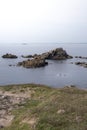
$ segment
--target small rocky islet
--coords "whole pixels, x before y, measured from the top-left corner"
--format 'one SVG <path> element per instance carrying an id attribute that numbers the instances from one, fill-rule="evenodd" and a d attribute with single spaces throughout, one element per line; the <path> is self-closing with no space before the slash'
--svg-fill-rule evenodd
<path id="1" fill-rule="evenodd" d="M 26 68 L 31 68 L 44 67 L 46 65 L 48 65 L 48 62 L 45 61 L 45 59 L 38 58 L 34 58 L 34 59 L 29 60 L 31 59 L 29 59 L 25 61 L 19 62 L 18 61 L 18 66 L 22 66 Z"/>
<path id="2" fill-rule="evenodd" d="M 13 59 L 18 58 L 17 56 L 12 54 L 7 53 L 1 57 L 4 58 L 9 58 Z"/>
<path id="3" fill-rule="evenodd" d="M 28 59 L 17 63 L 17 66 L 21 66 L 25 68 L 34 68 L 43 67 L 47 65 L 48 65 L 48 61 L 46 60 L 64 60 L 73 58 L 72 56 L 68 55 L 66 51 L 62 48 L 56 48 L 56 49 L 40 54 L 28 55 L 24 56 L 24 55 L 20 56 L 23 58 L 28 58 Z M 8 59 L 11 58 L 9 59 L 14 59 L 18 58 L 18 56 L 13 54 L 7 53 L 6 54 L 2 56 L 2 58 L 6 58 Z M 80 62 L 76 62 L 75 61 L 75 65 L 82 66 L 85 68 L 87 68 L 87 62 L 82 62 L 78 61 Z M 75 56 L 74 58 L 79 59 L 87 59 L 87 57 L 79 56 Z M 11 64 L 8 66 L 14 66 L 16 65 L 11 65 Z M 74 64 L 73 62 L 70 63 Z"/>
<path id="4" fill-rule="evenodd" d="M 18 66 L 22 66 L 26 68 L 33 68 L 42 67 L 48 65 L 48 62 L 45 60 L 64 60 L 68 59 L 73 58 L 72 56 L 68 55 L 66 51 L 64 50 L 62 49 L 64 48 L 57 48 L 57 49 L 49 51 L 50 52 L 43 53 L 39 55 L 38 54 L 25 56 L 22 55 L 23 58 L 31 58 L 33 59 L 29 59 L 18 63 Z"/>

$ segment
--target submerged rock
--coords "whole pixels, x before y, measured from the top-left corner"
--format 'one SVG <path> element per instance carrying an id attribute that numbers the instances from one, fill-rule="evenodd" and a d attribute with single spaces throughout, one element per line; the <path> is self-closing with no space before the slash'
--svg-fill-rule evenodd
<path id="1" fill-rule="evenodd" d="M 19 58 L 15 55 L 11 54 L 6 53 L 8 54 L 3 55 L 2 58 L 13 58 L 11 59 L 15 58 Z"/>
<path id="2" fill-rule="evenodd" d="M 32 68 L 43 67 L 49 63 L 44 60 L 46 59 L 36 58 L 34 59 L 28 60 L 21 62 L 18 63 L 18 66 L 22 66 L 26 68 Z"/>

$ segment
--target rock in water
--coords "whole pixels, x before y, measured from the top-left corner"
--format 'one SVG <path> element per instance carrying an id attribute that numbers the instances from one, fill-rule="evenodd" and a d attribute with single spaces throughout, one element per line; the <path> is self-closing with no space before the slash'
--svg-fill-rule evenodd
<path id="1" fill-rule="evenodd" d="M 64 50 L 62 49 L 64 48 L 57 48 L 57 49 L 44 53 L 40 55 L 42 59 L 43 58 L 44 59 L 45 57 L 45 59 L 58 60 L 63 60 L 73 58 L 72 56 L 68 55 L 66 51 Z"/>
<path id="2" fill-rule="evenodd" d="M 85 68 L 87 68 L 87 62 L 75 62 L 75 64 L 81 66 Z"/>
<path id="3" fill-rule="evenodd" d="M 21 62 L 18 63 L 18 66 L 22 66 L 26 68 L 32 68 L 43 67 L 49 63 L 44 60 L 46 59 L 36 58 L 34 59 L 28 60 Z"/>
<path id="4" fill-rule="evenodd" d="M 11 59 L 16 58 L 17 58 L 17 56 L 12 54 L 8 54 L 8 53 L 4 55 L 3 54 L 2 58 L 13 58 Z"/>
<path id="5" fill-rule="evenodd" d="M 43 53 L 39 55 L 36 54 L 32 56 L 33 59 L 29 59 L 25 61 L 21 62 L 18 63 L 18 66 L 22 66 L 26 68 L 33 68 L 42 67 L 48 64 L 49 63 L 45 61 L 46 59 L 55 60 L 63 60 L 71 58 L 73 58 L 73 57 L 68 55 L 66 51 L 61 48 L 57 48 L 57 49 L 44 53 Z M 27 58 L 30 58 L 31 56 L 30 54 Z"/>

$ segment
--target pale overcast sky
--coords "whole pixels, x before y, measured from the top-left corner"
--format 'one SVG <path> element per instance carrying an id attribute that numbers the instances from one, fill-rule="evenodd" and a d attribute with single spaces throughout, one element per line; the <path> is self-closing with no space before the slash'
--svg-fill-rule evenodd
<path id="1" fill-rule="evenodd" d="M 87 42 L 87 0 L 0 0 L 0 44 L 3 43 L 21 43 L 25 42 L 29 43 L 30 42 L 60 42 L 64 43 L 66 42 L 79 43 Z"/>

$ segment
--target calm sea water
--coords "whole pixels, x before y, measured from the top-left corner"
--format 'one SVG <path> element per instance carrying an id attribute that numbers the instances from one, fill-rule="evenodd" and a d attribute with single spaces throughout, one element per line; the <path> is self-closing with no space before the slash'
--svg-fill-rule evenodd
<path id="1" fill-rule="evenodd" d="M 25 55 L 38 53 L 38 54 L 54 49 L 58 47 L 63 47 L 67 52 L 69 54 L 73 56 L 87 56 L 87 44 L 55 44 L 49 43 L 51 44 L 46 43 L 48 44 L 30 44 L 24 45 L 20 44 L 8 45 L 0 45 L 0 85 L 14 84 L 31 83 L 43 84 L 48 85 L 54 87 L 63 87 L 66 85 L 75 85 L 81 88 L 87 88 L 87 68 L 80 67 L 75 65 L 76 64 L 71 64 L 71 62 L 80 61 L 81 61 L 81 59 L 74 59 L 76 58 L 65 60 L 59 61 L 55 61 L 49 60 L 49 65 L 44 67 L 32 69 L 28 69 L 21 67 L 14 66 L 10 67 L 9 64 L 13 64 L 13 65 L 17 64 L 17 62 L 24 60 L 21 56 L 21 55 Z M 10 53 L 15 54 L 18 56 L 18 59 L 3 59 L 1 56 L 6 53 Z M 83 61 L 87 61 L 87 60 L 82 60 Z"/>

